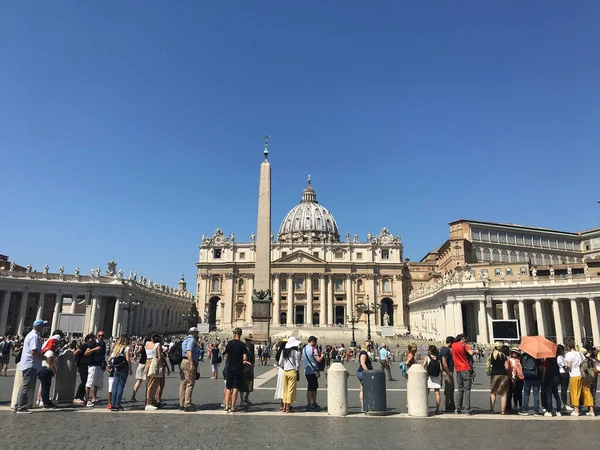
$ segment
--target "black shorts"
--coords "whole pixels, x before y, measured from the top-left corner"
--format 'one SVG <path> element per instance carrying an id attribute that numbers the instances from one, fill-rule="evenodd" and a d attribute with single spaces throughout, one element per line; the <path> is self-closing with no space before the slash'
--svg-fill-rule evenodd
<path id="1" fill-rule="evenodd" d="M 305 376 L 307 380 L 308 384 L 308 386 L 307 390 L 310 392 L 316 392 L 318 389 L 318 380 L 315 374 L 306 374 Z"/>
<path id="2" fill-rule="evenodd" d="M 230 390 L 233 389 L 241 389 L 244 381 L 243 373 L 243 369 L 233 370 L 228 369 L 227 373 L 226 382 L 226 389 Z"/>

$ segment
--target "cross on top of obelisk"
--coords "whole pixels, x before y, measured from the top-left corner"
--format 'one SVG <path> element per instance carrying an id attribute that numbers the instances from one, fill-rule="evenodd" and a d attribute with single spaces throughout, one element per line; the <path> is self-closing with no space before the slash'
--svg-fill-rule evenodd
<path id="1" fill-rule="evenodd" d="M 268 135 L 268 133 L 265 133 L 264 140 L 265 138 L 264 147 L 264 154 L 265 160 L 267 160 L 269 151 L 268 150 L 268 140 L 271 136 Z"/>

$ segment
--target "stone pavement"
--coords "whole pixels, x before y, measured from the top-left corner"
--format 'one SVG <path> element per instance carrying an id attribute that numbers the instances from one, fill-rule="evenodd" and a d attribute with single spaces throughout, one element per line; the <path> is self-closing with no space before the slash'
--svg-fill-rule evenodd
<path id="1" fill-rule="evenodd" d="M 555 418 L 488 415 L 489 378 L 484 375 L 477 376 L 472 399 L 476 414 L 472 416 L 443 415 L 426 419 L 411 419 L 406 414 L 406 387 L 404 379 L 387 383 L 387 402 L 390 415 L 378 418 L 360 414 L 358 381 L 355 376 L 357 363 L 351 362 L 345 364 L 349 372 L 349 418 L 327 417 L 326 378 L 321 376 L 318 401 L 323 408 L 321 412 L 305 411 L 306 381 L 301 377 L 295 414 L 283 415 L 273 397 L 276 381 L 273 366 L 257 367 L 256 391 L 250 395 L 254 404 L 248 410 L 234 415 L 223 413 L 220 408 L 224 384 L 222 379 L 210 380 L 210 365 L 201 364 L 201 375 L 194 392 L 194 401 L 201 409 L 195 413 L 178 412 L 178 372 L 167 378 L 163 400 L 170 406 L 155 412 L 144 412 L 142 402 L 133 403 L 129 401 L 134 380 L 128 379 L 123 404 L 128 411 L 115 413 L 105 410 L 106 391 L 100 394 L 103 404 L 93 408 L 65 406 L 53 411 L 36 410 L 32 415 L 16 415 L 9 412 L 9 401 L 14 377 L 0 378 L 0 428 L 6 449 L 34 448 L 33 438 L 39 429 L 55 429 L 44 448 L 77 449 L 135 449 L 176 448 L 181 449 L 243 448 L 318 448 L 324 445 L 343 445 L 350 448 L 370 446 L 385 446 L 389 448 L 403 448 L 414 445 L 438 448 L 442 446 L 449 449 L 470 447 L 469 443 L 493 449 L 507 446 L 497 435 L 511 433 L 511 439 L 529 439 L 536 435 L 536 441 L 527 444 L 528 448 L 558 448 L 557 436 L 568 437 L 572 444 L 584 446 L 588 440 L 584 435 L 597 429 L 600 418 Z M 488 433 L 488 419 L 492 419 L 497 432 Z M 393 369 L 393 377 L 401 378 L 396 363 Z M 308 426 L 312 428 L 313 433 L 307 433 Z M 482 365 L 477 371 L 484 373 Z"/>

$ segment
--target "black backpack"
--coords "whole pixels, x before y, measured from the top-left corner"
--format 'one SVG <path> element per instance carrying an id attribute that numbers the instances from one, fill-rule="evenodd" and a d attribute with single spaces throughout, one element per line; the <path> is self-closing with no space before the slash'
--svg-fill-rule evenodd
<path id="1" fill-rule="evenodd" d="M 183 359 L 182 350 L 182 340 L 180 340 L 175 343 L 171 348 L 168 353 L 169 360 L 171 361 L 173 365 L 180 365 Z"/>
<path id="2" fill-rule="evenodd" d="M 441 373 L 441 366 L 440 362 L 437 358 L 437 356 L 435 360 L 431 356 L 428 358 L 427 371 L 428 375 L 432 377 L 438 377 Z"/>
<path id="3" fill-rule="evenodd" d="M 538 374 L 538 368 L 535 359 L 528 354 L 524 354 L 522 361 L 522 369 L 524 378 L 532 379 L 537 378 Z"/>

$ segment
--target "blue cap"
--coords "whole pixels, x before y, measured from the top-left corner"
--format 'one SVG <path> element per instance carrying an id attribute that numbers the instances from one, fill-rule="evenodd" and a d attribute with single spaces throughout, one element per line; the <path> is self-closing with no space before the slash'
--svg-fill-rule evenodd
<path id="1" fill-rule="evenodd" d="M 37 327 L 43 325 L 47 325 L 48 323 L 49 322 L 44 320 L 38 319 L 34 321 L 33 326 L 33 327 Z"/>

